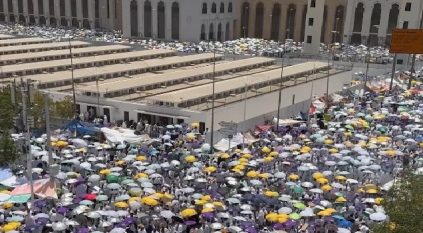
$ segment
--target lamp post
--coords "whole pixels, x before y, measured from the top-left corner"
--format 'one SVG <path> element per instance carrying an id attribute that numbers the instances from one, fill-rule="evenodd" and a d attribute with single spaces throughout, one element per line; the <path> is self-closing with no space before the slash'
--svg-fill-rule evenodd
<path id="1" fill-rule="evenodd" d="M 71 78 L 72 86 L 73 104 L 73 108 L 74 115 L 75 119 L 77 115 L 76 106 L 76 100 L 75 85 L 74 74 L 73 57 L 71 41 L 72 38 L 69 38 L 68 43 L 69 41 L 69 50 L 71 66 L 70 68 L 71 70 Z"/>
<path id="2" fill-rule="evenodd" d="M 364 87 L 366 90 L 368 79 L 368 75 L 370 60 L 370 47 L 371 39 L 371 35 L 369 34 L 367 41 L 367 48 L 366 63 L 366 67 L 365 80 Z M 373 25 L 372 24 L 371 29 L 374 28 L 378 29 L 377 30 L 377 34 L 378 32 L 379 25 Z"/>
<path id="3" fill-rule="evenodd" d="M 214 126 L 215 108 L 215 79 L 216 75 L 215 71 L 216 67 L 216 54 L 215 43 L 213 46 L 213 66 L 212 85 L 212 101 L 211 120 L 211 135 L 210 142 L 211 153 L 215 152 L 214 151 L 213 147 L 214 139 Z M 214 28 L 214 23 L 213 26 Z M 213 36 L 214 39 L 214 34 Z M 214 33 L 214 29 L 213 32 Z"/>
<path id="4" fill-rule="evenodd" d="M 279 87 L 278 100 L 277 111 L 276 128 L 276 132 L 279 132 L 279 123 L 280 115 L 281 101 L 282 95 L 281 97 L 282 92 L 282 88 L 284 67 L 284 60 L 285 46 L 285 42 L 283 45 L 283 48 L 281 60 L 281 69 L 280 80 Z"/>

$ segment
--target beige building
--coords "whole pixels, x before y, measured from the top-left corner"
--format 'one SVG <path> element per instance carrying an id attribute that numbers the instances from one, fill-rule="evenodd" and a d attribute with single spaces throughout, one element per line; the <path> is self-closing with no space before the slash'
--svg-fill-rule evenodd
<path id="1" fill-rule="evenodd" d="M 275 40 L 288 39 L 292 39 L 295 41 L 304 41 L 308 0 L 245 0 L 234 2 L 236 9 L 234 27 L 236 37 L 255 37 Z M 343 33 L 347 0 L 326 0 L 324 8 L 321 41 L 326 43 L 342 41 L 341 36 Z"/>
<path id="2" fill-rule="evenodd" d="M 121 0 L 0 0 L 0 22 L 18 22 L 22 24 L 54 26 L 70 26 L 84 28 L 99 28 L 108 30 L 121 28 Z"/>

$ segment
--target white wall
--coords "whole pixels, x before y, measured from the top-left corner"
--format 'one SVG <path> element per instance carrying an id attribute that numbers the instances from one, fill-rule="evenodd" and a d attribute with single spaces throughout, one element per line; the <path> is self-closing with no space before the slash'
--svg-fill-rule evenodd
<path id="1" fill-rule="evenodd" d="M 322 30 L 321 32 L 323 20 L 325 0 L 315 0 L 315 7 L 311 7 L 311 1 L 313 0 L 308 0 L 306 17 L 305 24 L 304 49 L 304 53 L 309 54 L 315 54 L 315 55 L 319 54 L 320 46 L 320 41 Z M 309 26 L 309 19 L 313 18 L 313 25 Z M 311 43 L 307 43 L 307 39 L 311 35 L 312 39 Z"/>

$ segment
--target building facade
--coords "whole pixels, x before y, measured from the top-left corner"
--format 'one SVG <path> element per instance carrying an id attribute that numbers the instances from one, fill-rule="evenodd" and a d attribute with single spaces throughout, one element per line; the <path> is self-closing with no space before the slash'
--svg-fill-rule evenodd
<path id="1" fill-rule="evenodd" d="M 121 0 L 0 0 L 0 21 L 4 22 L 19 23 L 26 25 L 67 26 L 77 27 L 91 29 L 97 28 L 109 30 L 121 28 Z"/>
<path id="2" fill-rule="evenodd" d="M 372 46 L 381 45 L 389 45 L 392 33 L 392 29 L 396 28 L 413 29 L 419 28 L 422 17 L 423 5 L 423 0 L 369 0 L 348 0 L 347 9 L 347 13 L 343 38 L 343 43 L 362 44 L 367 44 Z"/>
<path id="3" fill-rule="evenodd" d="M 122 29 L 124 37 L 129 37 L 152 38 L 162 40 L 171 40 L 192 41 L 197 42 L 201 40 L 215 40 L 222 41 L 232 39 L 233 27 L 233 12 L 234 10 L 232 0 L 207 0 L 203 1 L 193 0 L 130 0 L 122 2 L 122 12 L 123 18 Z"/>
<path id="4" fill-rule="evenodd" d="M 246 0 L 242 1 L 236 1 L 235 28 L 236 30 L 235 37 L 255 37 L 269 39 L 276 41 L 288 39 L 292 39 L 295 41 L 304 41 L 308 4 L 308 0 Z M 347 0 L 326 0 L 323 10 L 323 22 L 321 26 L 321 32 L 320 41 L 325 43 L 337 41 L 341 41 L 340 37 L 330 32 L 337 31 L 342 35 L 345 16 L 345 9 Z"/>

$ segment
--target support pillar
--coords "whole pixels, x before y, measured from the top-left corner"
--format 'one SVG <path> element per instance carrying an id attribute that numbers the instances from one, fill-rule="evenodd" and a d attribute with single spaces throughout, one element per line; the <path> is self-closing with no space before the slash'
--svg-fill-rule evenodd
<path id="1" fill-rule="evenodd" d="M 138 33 L 141 38 L 145 37 L 144 36 L 144 0 L 137 0 L 138 10 Z"/>
<path id="2" fill-rule="evenodd" d="M 172 40 L 172 2 L 168 1 L 166 1 L 165 3 L 164 1 L 165 7 L 165 39 L 169 41 Z"/>
<path id="3" fill-rule="evenodd" d="M 324 10 L 325 0 L 315 0 L 315 7 L 311 7 L 311 1 L 313 0 L 308 0 L 306 19 L 304 45 L 304 54 L 311 54 L 315 55 L 319 54 L 320 48 L 320 39 L 322 31 L 321 30 L 323 22 L 323 18 Z M 312 19 L 313 23 L 312 25 L 309 25 L 309 20 Z"/>
<path id="4" fill-rule="evenodd" d="M 122 1 L 122 29 L 123 37 L 129 38 L 130 37 L 131 37 L 130 11 L 130 1 Z"/>

